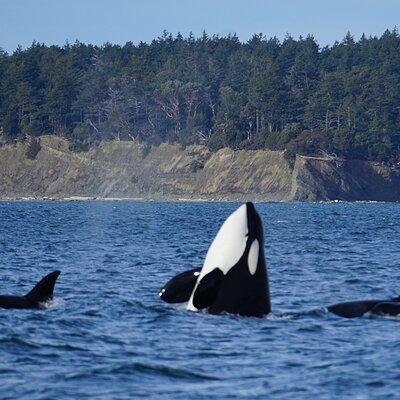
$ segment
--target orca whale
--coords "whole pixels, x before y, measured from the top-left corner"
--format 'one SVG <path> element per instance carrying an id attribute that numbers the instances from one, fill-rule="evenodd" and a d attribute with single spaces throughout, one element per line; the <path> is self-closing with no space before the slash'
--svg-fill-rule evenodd
<path id="1" fill-rule="evenodd" d="M 268 278 L 264 250 L 264 239 L 262 223 L 253 203 L 249 202 L 240 207 L 227 218 L 221 227 L 209 248 L 202 268 L 197 268 L 181 273 L 170 280 L 162 289 L 159 294 L 161 299 L 169 303 L 177 303 L 188 302 L 187 310 L 195 311 L 207 309 L 210 314 L 218 314 L 224 312 L 248 316 L 260 317 L 271 312 Z"/>
<path id="2" fill-rule="evenodd" d="M 41 308 L 43 303 L 52 299 L 53 295 L 54 287 L 57 279 L 61 272 L 59 271 L 54 271 L 43 278 L 36 285 L 29 293 L 24 296 L 0 295 L 0 308 L 15 309 L 26 309 Z"/>
<path id="3" fill-rule="evenodd" d="M 400 314 L 400 297 L 396 297 L 396 298 L 384 300 L 369 300 L 359 301 L 345 302 L 332 305 L 327 307 L 328 311 L 332 313 L 341 317 L 348 318 L 353 318 L 360 317 L 364 315 L 369 312 L 375 314 L 382 314 L 394 316 Z"/>
<path id="4" fill-rule="evenodd" d="M 168 303 L 179 303 L 188 302 L 187 309 L 193 311 L 207 309 L 210 314 L 217 314 L 224 312 L 242 315 L 259 317 L 271 313 L 268 277 L 264 253 L 264 239 L 261 219 L 252 203 L 248 202 L 240 207 L 228 217 L 221 227 L 208 250 L 203 266 L 180 273 L 169 281 L 161 290 L 159 295 L 162 300 Z M 400 315 L 400 297 L 384 300 L 370 300 L 346 302 L 331 305 L 327 307 L 328 311 L 338 316 L 346 318 L 353 318 L 360 317 L 367 313 L 391 315 Z"/>

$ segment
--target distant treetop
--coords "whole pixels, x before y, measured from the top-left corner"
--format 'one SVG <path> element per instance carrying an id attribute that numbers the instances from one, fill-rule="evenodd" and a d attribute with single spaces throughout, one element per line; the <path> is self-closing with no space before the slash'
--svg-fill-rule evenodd
<path id="1" fill-rule="evenodd" d="M 94 46 L 76 42 L 62 46 L 48 46 L 35 42 L 27 49 L 17 48 L 13 54 L 8 54 L 0 48 L 0 132 L 3 141 L 23 140 L 27 137 L 54 134 L 69 138 L 72 150 L 83 151 L 103 140 L 134 140 L 155 144 L 168 141 L 187 145 L 197 143 L 205 144 L 214 150 L 222 147 L 264 149 L 286 149 L 288 154 L 311 154 L 334 153 L 342 157 L 391 161 L 400 161 L 400 39 L 398 31 L 389 29 L 380 37 L 361 37 L 357 42 L 349 32 L 340 43 L 321 48 L 311 35 L 297 39 L 287 35 L 283 41 L 257 34 L 243 44 L 236 35 L 222 36 L 204 34 L 197 39 L 192 33 L 186 38 L 166 32 L 150 43 Z"/>

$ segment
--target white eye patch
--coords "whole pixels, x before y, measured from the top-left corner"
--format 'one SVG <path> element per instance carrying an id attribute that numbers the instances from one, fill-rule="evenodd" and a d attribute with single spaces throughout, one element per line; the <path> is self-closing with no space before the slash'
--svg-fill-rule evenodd
<path id="1" fill-rule="evenodd" d="M 259 243 L 257 239 L 256 239 L 252 242 L 248 255 L 248 266 L 250 274 L 253 275 L 255 274 L 257 268 L 259 252 Z"/>

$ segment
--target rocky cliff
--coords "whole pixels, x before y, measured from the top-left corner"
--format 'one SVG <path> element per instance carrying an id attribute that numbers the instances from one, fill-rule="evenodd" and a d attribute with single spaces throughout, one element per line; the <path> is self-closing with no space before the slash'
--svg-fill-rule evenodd
<path id="1" fill-rule="evenodd" d="M 400 170 L 391 168 L 387 166 L 383 166 L 378 163 L 355 160 L 335 160 L 313 157 L 306 157 L 297 155 L 293 171 L 292 189 L 290 198 L 301 201 L 337 200 L 350 201 L 400 201 Z"/>
<path id="2" fill-rule="evenodd" d="M 4 145 L 0 150 L 0 198 L 58 198 L 81 197 L 118 198 L 136 198 L 160 200 L 194 199 L 221 200 L 289 201 L 294 200 L 310 201 L 329 200 L 363 200 L 400 201 L 400 171 L 361 161 L 340 161 L 321 158 L 297 156 L 293 165 L 285 157 L 284 152 L 274 151 L 260 151 L 222 149 L 214 153 L 202 146 L 192 146 L 182 149 L 179 145 L 167 144 L 151 146 L 130 142 L 103 142 L 98 147 L 83 153 L 73 153 L 68 148 L 68 142 L 55 136 L 45 136 L 40 139 L 41 149 L 33 160 L 26 157 L 27 144 Z"/>

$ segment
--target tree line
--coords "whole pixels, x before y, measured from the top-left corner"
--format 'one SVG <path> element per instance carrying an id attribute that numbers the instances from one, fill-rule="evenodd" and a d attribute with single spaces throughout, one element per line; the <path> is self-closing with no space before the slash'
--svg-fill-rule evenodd
<path id="1" fill-rule="evenodd" d="M 103 140 L 131 140 L 156 144 L 167 141 L 180 143 L 184 146 L 197 143 L 205 144 L 213 150 L 226 146 L 236 149 L 286 149 L 289 154 L 308 154 L 335 153 L 340 157 L 398 162 L 400 146 L 400 36 L 395 28 L 379 37 L 363 35 L 357 42 L 349 32 L 343 40 L 322 48 L 311 35 L 295 39 L 289 35 L 281 41 L 258 34 L 243 44 L 236 35 L 221 36 L 204 34 L 200 37 L 165 34 L 149 43 L 127 43 L 122 46 L 106 43 L 102 47 L 78 42 L 61 46 L 48 46 L 35 42 L 27 49 L 18 48 L 10 55 L 0 49 L 0 133 L 4 143 L 45 134 L 54 134 L 69 138 L 73 150 L 83 151 Z"/>

